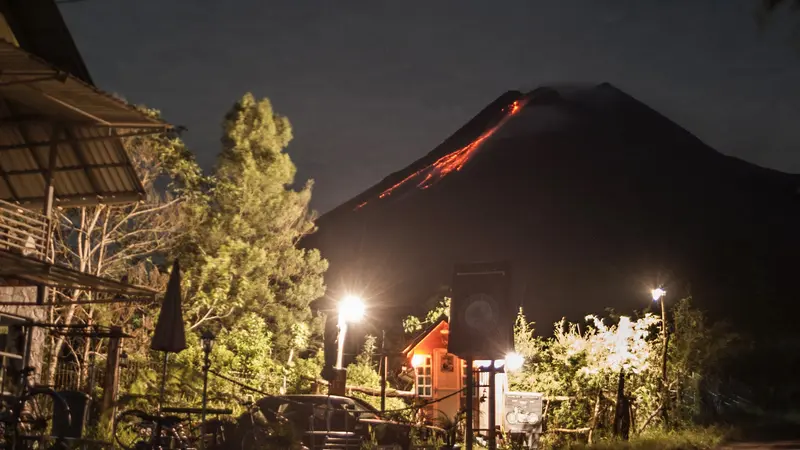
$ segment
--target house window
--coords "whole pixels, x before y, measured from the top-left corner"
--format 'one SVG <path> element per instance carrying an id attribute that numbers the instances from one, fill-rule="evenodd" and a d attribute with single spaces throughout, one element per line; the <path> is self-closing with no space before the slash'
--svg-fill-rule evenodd
<path id="1" fill-rule="evenodd" d="M 419 362 L 416 366 L 416 379 L 417 395 L 424 397 L 432 397 L 432 370 L 431 355 L 420 355 L 421 357 Z"/>
<path id="2" fill-rule="evenodd" d="M 467 382 L 467 378 L 468 370 L 467 365 L 465 360 L 461 360 L 461 387 L 462 389 L 460 395 L 462 401 L 462 405 L 465 405 Z M 477 394 L 478 390 L 478 386 L 480 383 L 479 373 L 473 373 L 473 397 L 478 398 Z"/>

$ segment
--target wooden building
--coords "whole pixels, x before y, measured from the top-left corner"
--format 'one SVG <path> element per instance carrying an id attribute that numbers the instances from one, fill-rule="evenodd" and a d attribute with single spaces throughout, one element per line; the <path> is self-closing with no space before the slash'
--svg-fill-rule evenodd
<path id="1" fill-rule="evenodd" d="M 155 291 L 81 272 L 56 259 L 53 243 L 54 213 L 58 208 L 139 202 L 145 198 L 144 189 L 123 145 L 121 137 L 160 133 L 170 130 L 169 125 L 144 114 L 119 99 L 96 88 L 54 1 L 50 0 L 0 0 L 0 355 L 4 368 L 11 364 L 41 367 L 45 329 L 35 325 L 47 321 L 46 310 L 53 300 L 48 288 L 75 289 L 92 292 L 109 301 L 124 297 L 154 297 Z"/>
<path id="2" fill-rule="evenodd" d="M 423 401 L 433 402 L 425 407 L 425 415 L 433 423 L 439 422 L 445 417 L 452 419 L 467 406 L 465 392 L 467 368 L 464 360 L 447 352 L 449 333 L 449 323 L 446 316 L 442 316 L 415 337 L 403 351 L 407 365 L 414 369 L 414 392 L 417 398 Z M 473 408 L 473 426 L 476 431 L 488 430 L 488 422 L 489 374 L 480 368 L 488 365 L 489 361 L 474 361 L 473 373 L 475 385 Z M 506 373 L 496 373 L 496 424 L 502 424 L 504 395 L 508 390 Z"/>

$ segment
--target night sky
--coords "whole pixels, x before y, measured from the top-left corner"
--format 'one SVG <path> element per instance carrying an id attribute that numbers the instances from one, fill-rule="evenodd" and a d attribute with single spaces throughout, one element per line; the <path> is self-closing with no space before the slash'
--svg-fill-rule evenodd
<path id="1" fill-rule="evenodd" d="M 758 0 L 683 1 L 539 0 L 378 1 L 150 0 L 88 0 L 62 4 L 61 10 L 98 87 L 121 94 L 131 102 L 159 108 L 170 123 L 189 127 L 184 137 L 204 168 L 210 168 L 219 149 L 220 121 L 227 108 L 246 91 L 271 98 L 277 110 L 291 119 L 296 137 L 288 149 L 299 169 L 298 177 L 316 179 L 313 206 L 324 213 L 431 150 L 497 96 L 506 91 L 556 83 L 609 81 L 672 119 L 720 151 L 770 168 L 800 173 L 800 52 L 789 43 L 791 21 L 784 16 L 761 34 L 753 16 Z"/>

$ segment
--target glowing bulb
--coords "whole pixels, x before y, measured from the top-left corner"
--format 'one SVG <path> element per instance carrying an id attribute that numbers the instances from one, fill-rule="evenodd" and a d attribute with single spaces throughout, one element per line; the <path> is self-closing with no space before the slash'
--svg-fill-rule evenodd
<path id="1" fill-rule="evenodd" d="M 520 354 L 516 352 L 509 352 L 505 357 L 505 365 L 506 371 L 516 371 L 522 368 L 524 361 L 524 357 Z"/>
<path id="2" fill-rule="evenodd" d="M 666 291 L 661 288 L 656 288 L 651 291 L 653 301 L 657 301 L 665 295 L 666 295 Z"/>
<path id="3" fill-rule="evenodd" d="M 421 354 L 413 354 L 411 361 L 411 365 L 413 368 L 417 368 L 421 366 L 425 363 L 426 359 L 426 356 Z"/>
<path id="4" fill-rule="evenodd" d="M 339 319 L 341 323 L 348 322 L 357 322 L 363 317 L 365 310 L 364 302 L 358 297 L 351 295 L 347 295 L 338 303 Z"/>

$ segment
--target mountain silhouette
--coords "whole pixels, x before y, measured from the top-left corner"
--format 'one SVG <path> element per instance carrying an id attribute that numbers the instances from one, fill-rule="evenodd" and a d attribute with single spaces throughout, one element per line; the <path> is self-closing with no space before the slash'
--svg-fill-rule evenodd
<path id="1" fill-rule="evenodd" d="M 450 283 L 454 263 L 503 260 L 512 264 L 512 305 L 521 305 L 543 335 L 552 332 L 552 324 L 563 316 L 575 320 L 610 307 L 621 313 L 650 306 L 650 289 L 661 286 L 667 290 L 667 303 L 692 294 L 695 305 L 747 332 L 762 333 L 791 329 L 800 301 L 795 282 L 800 252 L 800 178 L 723 155 L 654 110 L 610 84 L 543 87 L 527 93 L 511 91 L 500 96 L 433 151 L 318 219 L 318 231 L 304 239 L 303 246 L 318 248 L 329 261 L 327 302 L 349 293 L 361 294 L 368 302 L 374 328 L 397 329 L 404 314 L 421 312 L 433 291 Z M 328 345 L 335 341 L 335 318 L 331 315 L 326 335 Z M 331 363 L 336 354 L 332 346 L 326 354 Z"/>

